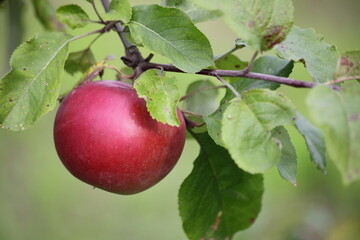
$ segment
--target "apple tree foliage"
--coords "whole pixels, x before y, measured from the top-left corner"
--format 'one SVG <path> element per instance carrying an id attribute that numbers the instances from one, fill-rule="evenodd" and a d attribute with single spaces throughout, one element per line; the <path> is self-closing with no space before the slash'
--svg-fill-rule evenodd
<path id="1" fill-rule="evenodd" d="M 183 109 L 190 134 L 200 144 L 200 152 L 194 163 L 193 170 L 180 187 L 179 194 L 179 208 L 184 230 L 189 239 L 230 239 L 235 233 L 251 226 L 260 212 L 262 195 L 264 190 L 262 174 L 275 166 L 281 177 L 296 186 L 297 155 L 286 128 L 293 125 L 303 136 L 309 150 L 310 158 L 321 171 L 325 173 L 326 161 L 332 160 L 340 171 L 344 183 L 348 184 L 360 178 L 360 82 L 360 51 L 339 52 L 312 29 L 302 29 L 293 23 L 294 8 L 291 0 L 168 0 L 148 5 L 132 6 L 128 0 L 87 0 L 93 7 L 99 19 L 91 19 L 76 0 L 72 5 L 61 6 L 55 11 L 49 2 L 32 0 L 36 15 L 47 31 L 38 33 L 20 45 L 13 53 L 10 59 L 11 70 L 0 80 L 0 127 L 13 131 L 20 131 L 30 127 L 41 117 L 56 107 L 62 76 L 65 70 L 70 73 L 83 72 L 82 81 L 90 81 L 108 68 L 116 70 L 121 77 L 131 79 L 139 96 L 145 99 L 151 116 L 162 123 L 179 126 L 175 107 L 184 100 Z M 69 44 L 75 40 L 95 34 L 117 32 L 124 47 L 123 63 L 134 70 L 130 77 L 105 61 L 97 61 L 91 51 L 90 46 L 81 51 L 69 53 Z M 233 50 L 215 57 L 208 39 L 197 27 L 197 23 L 213 20 L 220 18 L 238 35 Z M 296 87 L 312 88 L 304 101 L 308 111 L 306 119 L 285 95 L 277 90 L 281 84 Z M 198 74 L 200 79 L 190 84 L 186 95 L 181 98 L 176 77 L 167 77 L 167 72 Z M 81 28 L 92 23 L 103 24 L 100 29 L 77 36 L 72 36 L 64 32 L 65 25 L 70 28 Z M 303 64 L 313 80 L 307 82 L 289 78 L 295 64 Z M 163 56 L 172 64 L 151 63 L 151 56 L 145 58 L 141 53 L 142 48 Z M 243 48 L 253 49 L 254 56 L 246 61 L 238 58 L 234 52 Z M 220 87 L 227 91 L 220 102 L 217 97 Z M 269 50 L 275 50 L 276 56 L 267 54 Z M 218 85 L 213 83 L 210 78 L 219 79 Z M 105 11 L 98 9 L 101 4 Z"/>

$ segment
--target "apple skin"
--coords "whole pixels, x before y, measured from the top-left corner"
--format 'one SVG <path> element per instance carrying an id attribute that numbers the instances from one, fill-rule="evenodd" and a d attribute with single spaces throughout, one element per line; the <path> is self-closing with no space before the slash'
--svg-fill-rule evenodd
<path id="1" fill-rule="evenodd" d="M 153 119 L 148 113 L 144 99 L 139 98 L 131 85 L 115 81 L 97 81 L 82 84 L 66 96 L 58 110 L 55 120 L 54 129 L 54 142 L 59 157 L 64 165 L 73 176 L 95 187 L 111 192 L 121 194 L 133 194 L 146 190 L 164 178 L 174 167 L 181 155 L 185 141 L 186 125 L 181 112 L 177 108 L 177 114 L 181 123 L 180 127 L 163 124 Z"/>

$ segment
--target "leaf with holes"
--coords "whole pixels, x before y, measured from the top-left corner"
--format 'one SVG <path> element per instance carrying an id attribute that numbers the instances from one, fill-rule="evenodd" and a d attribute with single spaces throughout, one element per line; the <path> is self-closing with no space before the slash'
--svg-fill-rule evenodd
<path id="1" fill-rule="evenodd" d="M 247 0 L 234 0 L 228 1 L 206 0 L 192 0 L 197 6 L 210 10 L 220 10 L 223 14 L 224 20 L 238 35 L 246 43 L 253 48 L 259 51 L 265 51 L 270 49 L 275 45 L 281 42 L 285 39 L 293 24 L 293 16 L 294 8 L 291 0 L 255 0 L 251 1 Z"/>
<path id="2" fill-rule="evenodd" d="M 302 29 L 296 26 L 294 26 L 285 41 L 280 44 L 276 47 L 276 51 L 279 56 L 286 59 L 295 61 L 299 61 L 303 62 L 306 68 L 312 77 L 315 82 L 324 83 L 332 80 L 336 69 L 339 56 L 335 46 L 328 44 L 324 41 L 322 36 L 316 34 L 313 29 Z"/>
<path id="3" fill-rule="evenodd" d="M 135 82 L 134 87 L 137 93 L 140 98 L 144 98 L 146 102 L 147 108 L 152 118 L 153 118 L 160 122 L 174 126 L 180 126 L 180 122 L 177 116 L 176 106 L 180 98 L 180 94 L 178 90 L 177 81 L 174 77 L 170 78 L 165 76 L 165 73 L 158 70 L 146 70 Z"/>
<path id="4" fill-rule="evenodd" d="M 36 120 L 54 108 L 59 92 L 61 79 L 65 61 L 68 55 L 68 45 L 70 36 L 63 33 L 48 32 L 40 34 L 27 41 L 18 47 L 14 52 L 10 60 L 11 71 L 0 81 L 0 125 L 4 128 L 16 131 L 25 129 L 33 125 Z"/>
<path id="5" fill-rule="evenodd" d="M 141 43 L 150 50 L 163 55 L 170 59 L 173 64 L 180 69 L 186 72 L 195 73 L 206 67 L 214 65 L 212 50 L 209 42 L 203 33 L 198 30 L 187 15 L 178 9 L 172 8 L 166 8 L 156 5 L 147 5 L 145 6 L 137 6 L 133 7 L 133 13 L 132 20 L 128 23 L 133 38 L 137 43 Z"/>
<path id="6" fill-rule="evenodd" d="M 252 89 L 243 93 L 240 98 L 234 98 L 226 109 L 223 115 L 221 132 L 223 141 L 225 146 L 229 151 L 232 157 L 239 167 L 248 172 L 253 173 L 262 173 L 276 165 L 279 161 L 281 153 L 281 142 L 277 139 L 273 137 L 271 132 L 275 127 L 288 124 L 293 124 L 295 119 L 295 108 L 288 98 L 277 92 L 264 89 Z"/>
<path id="7" fill-rule="evenodd" d="M 327 153 L 329 157 L 335 164 L 341 173 L 344 183 L 349 183 L 360 178 L 360 107 L 360 84 L 353 82 L 350 84 L 344 85 L 341 91 L 335 91 L 325 86 L 318 86 L 311 90 L 307 99 L 307 104 L 311 118 L 318 127 L 323 131 L 325 139 Z"/>
<path id="8" fill-rule="evenodd" d="M 192 171 L 182 184 L 179 191 L 179 207 L 180 213 L 183 223 L 183 227 L 189 239 L 193 240 L 206 239 L 231 239 L 232 235 L 238 231 L 245 229 L 251 226 L 260 211 L 262 194 L 264 190 L 262 175 L 252 175 L 245 172 L 238 168 L 226 150 L 214 143 L 207 133 L 201 134 L 193 134 L 200 146 L 200 153 L 196 160 Z"/>

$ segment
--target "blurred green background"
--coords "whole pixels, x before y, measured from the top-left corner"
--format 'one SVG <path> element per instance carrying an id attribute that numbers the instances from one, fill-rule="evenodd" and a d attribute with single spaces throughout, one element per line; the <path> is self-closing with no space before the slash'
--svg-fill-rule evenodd
<path id="1" fill-rule="evenodd" d="M 191 171 L 193 161 L 198 153 L 198 145 L 193 141 L 188 139 L 182 156 L 174 170 L 161 182 L 145 192 L 131 196 L 117 195 L 93 188 L 72 177 L 62 165 L 55 152 L 52 137 L 52 128 L 55 110 L 38 121 L 35 126 L 23 132 L 16 133 L 0 130 L 0 240 L 38 240 L 45 239 L 58 240 L 69 239 L 84 240 L 107 239 L 146 240 L 186 239 L 182 229 L 177 204 L 177 192 L 182 181 Z M 253 226 L 249 229 L 236 235 L 235 240 L 245 239 L 274 240 L 278 239 L 305 240 L 354 240 L 360 239 L 360 181 L 344 188 L 337 171 L 332 163 L 328 163 L 326 175 L 322 175 L 311 162 L 302 137 L 291 128 L 289 130 L 297 149 L 299 165 L 298 174 L 298 186 L 295 187 L 281 179 L 275 169 L 265 174 L 265 191 L 262 211 Z M 326 41 L 337 46 L 340 51 L 360 49 L 360 0 L 295 0 L 295 23 L 305 29 L 311 27 L 324 36 Z M 17 31 L 17 24 L 9 18 L 6 8 L 0 8 L 0 77 L 4 76 L 8 69 L 8 48 L 17 43 L 13 37 L 20 32 L 26 40 L 37 32 L 44 31 L 36 19 L 29 0 L 25 0 L 24 9 L 23 30 Z M 199 24 L 199 28 L 209 37 L 215 54 L 220 54 L 230 49 L 236 36 L 220 21 Z M 98 61 L 113 53 L 118 60 L 124 51 L 116 34 L 112 33 L 101 38 L 92 48 Z M 308 90 L 283 87 L 279 89 L 292 99 L 302 113 L 306 115 L 304 100 Z M 80 75 L 71 76 L 64 74 L 62 91 L 66 91 L 79 79 Z M 53 1 L 54 7 L 75 2 L 87 9 L 93 19 L 95 17 L 86 1 Z M 301 65 L 297 65 L 292 78 L 311 80 Z M 71 45 L 71 50 L 82 50 L 92 38 L 81 40 Z M 177 74 L 183 92 L 194 77 L 187 77 Z M 244 60 L 249 58 L 251 51 L 243 51 L 236 54 Z M 131 4 L 142 4 L 159 3 L 160 1 L 135 1 Z M 86 30 L 72 31 L 74 35 L 95 29 L 89 26 Z M 106 78 L 114 78 L 113 73 L 107 73 Z M 121 66 L 121 62 L 116 60 L 111 63 Z M 165 61 L 160 56 L 154 61 Z M 20 13 L 18 6 L 15 10 Z"/>

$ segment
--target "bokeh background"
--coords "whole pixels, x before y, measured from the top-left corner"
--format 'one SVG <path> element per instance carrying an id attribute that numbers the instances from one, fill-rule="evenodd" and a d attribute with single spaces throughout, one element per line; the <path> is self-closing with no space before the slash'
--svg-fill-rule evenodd
<path id="1" fill-rule="evenodd" d="M 145 192 L 131 196 L 122 196 L 95 189 L 77 180 L 68 173 L 56 155 L 52 137 L 52 130 L 55 110 L 38 121 L 34 127 L 22 132 L 10 132 L 0 129 L 0 240 L 39 240 L 43 239 L 60 240 L 66 239 L 87 240 L 103 239 L 150 240 L 177 240 L 186 239 L 178 213 L 177 192 L 182 181 L 190 172 L 199 149 L 194 141 L 188 139 L 182 156 L 174 170 L 161 182 Z M 265 191 L 262 211 L 253 226 L 249 229 L 236 235 L 234 239 L 238 240 L 243 239 L 275 240 L 279 239 L 296 240 L 360 240 L 360 182 L 354 183 L 347 187 L 343 186 L 338 172 L 329 161 L 326 175 L 321 174 L 310 160 L 303 138 L 292 128 L 288 128 L 297 150 L 299 166 L 298 173 L 298 185 L 295 187 L 281 179 L 275 169 L 265 174 Z M 336 45 L 340 52 L 360 48 L 360 0 L 295 0 L 295 23 L 302 28 L 315 28 L 318 33 L 324 36 L 326 42 Z M 17 38 L 28 39 L 37 32 L 44 31 L 36 19 L 29 0 L 24 0 L 22 29 L 14 19 L 10 19 L 6 8 L 0 8 L 0 77 L 4 76 L 8 70 L 8 61 L 10 49 L 17 45 Z M 215 54 L 223 53 L 231 48 L 236 37 L 220 20 L 201 24 L 198 26 L 209 38 Z M 98 61 L 113 53 L 118 59 L 124 52 L 115 32 L 102 37 L 92 48 Z M 304 115 L 308 114 L 303 104 L 308 90 L 283 87 L 280 90 L 290 97 Z M 70 89 L 80 76 L 64 74 L 62 92 Z M 87 9 L 94 20 L 95 16 L 86 1 L 52 1 L 55 7 L 73 2 Z M 311 80 L 302 65 L 297 65 L 291 77 L 298 79 Z M 189 77 L 177 74 L 183 93 L 194 76 Z M 92 38 L 71 43 L 71 50 L 82 50 Z M 236 54 L 244 60 L 250 58 L 251 51 L 241 51 Z M 156 3 L 161 1 L 144 1 L 132 0 L 132 5 Z M 95 29 L 87 26 L 84 30 L 71 31 L 74 35 Z M 112 64 L 121 66 L 120 60 L 113 60 Z M 113 78 L 113 73 L 106 73 L 106 77 Z M 155 61 L 165 61 L 160 56 Z M 19 15 L 21 8 L 17 7 L 16 10 Z"/>

